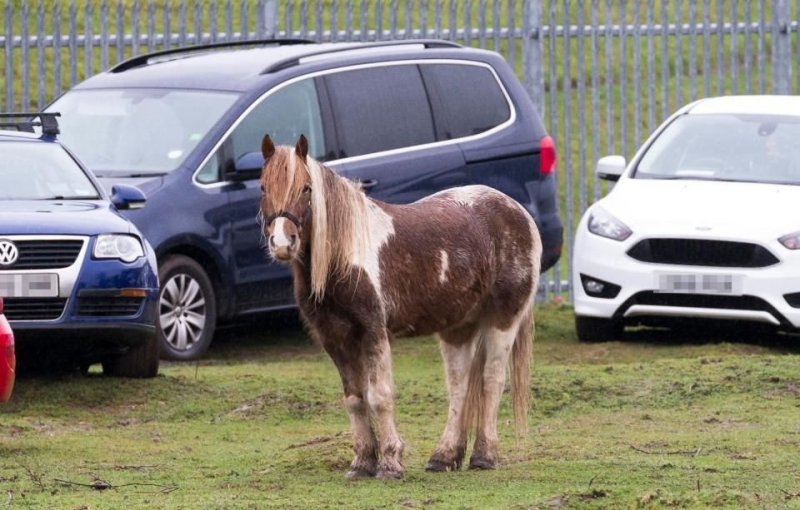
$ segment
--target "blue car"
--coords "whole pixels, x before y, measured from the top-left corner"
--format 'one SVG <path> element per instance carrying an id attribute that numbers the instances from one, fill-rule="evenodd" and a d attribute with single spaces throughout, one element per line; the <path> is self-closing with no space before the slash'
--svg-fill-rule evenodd
<path id="1" fill-rule="evenodd" d="M 556 207 L 555 147 L 526 91 L 501 55 L 444 41 L 414 40 L 374 43 L 314 43 L 296 40 L 226 42 L 206 46 L 175 49 L 134 57 L 73 87 L 46 109 L 62 113 L 63 139 L 107 188 L 120 182 L 138 186 L 148 196 L 148 208 L 125 213 L 141 230 L 157 252 L 161 290 L 158 325 L 162 354 L 172 359 L 193 360 L 207 350 L 218 321 L 233 321 L 248 314 L 294 307 L 291 277 L 285 266 L 268 262 L 257 217 L 260 197 L 261 141 L 266 132 L 278 144 L 295 144 L 301 133 L 309 140 L 309 154 L 362 185 L 374 199 L 406 204 L 449 187 L 472 184 L 489 185 L 516 199 L 537 222 L 544 247 L 541 266 L 544 271 L 558 261 L 562 246 L 562 224 Z"/>
<path id="2" fill-rule="evenodd" d="M 2 114 L 0 118 L 0 289 L 5 315 L 15 332 L 18 363 L 24 367 L 45 360 L 84 369 L 101 362 L 104 374 L 125 377 L 152 377 L 158 374 L 159 350 L 155 324 L 159 289 L 155 253 L 132 222 L 122 216 L 119 211 L 140 208 L 145 204 L 145 195 L 137 188 L 123 184 L 115 187 L 110 197 L 70 151 L 58 141 L 57 114 Z M 40 128 L 41 136 L 32 133 L 34 127 Z"/>

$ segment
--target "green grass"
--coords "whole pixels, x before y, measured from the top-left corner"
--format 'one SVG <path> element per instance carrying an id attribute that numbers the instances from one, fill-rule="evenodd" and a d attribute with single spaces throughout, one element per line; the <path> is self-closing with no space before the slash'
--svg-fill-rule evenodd
<path id="1" fill-rule="evenodd" d="M 0 409 L 0 497 L 12 508 L 722 508 L 800 508 L 800 469 L 796 453 L 800 444 L 800 370 L 797 337 L 751 343 L 699 336 L 684 340 L 645 330 L 632 332 L 624 342 L 581 345 L 575 340 L 570 307 L 547 305 L 537 309 L 537 335 L 531 384 L 535 395 L 529 418 L 531 434 L 525 443 L 515 444 L 507 398 L 500 409 L 502 468 L 491 472 L 426 473 L 423 467 L 440 434 L 446 414 L 446 393 L 438 346 L 429 338 L 400 340 L 394 345 L 398 427 L 407 443 L 406 478 L 396 482 L 369 480 L 349 483 L 342 477 L 351 459 L 349 423 L 341 404 L 338 377 L 329 359 L 296 329 L 279 329 L 270 334 L 253 332 L 276 327 L 262 322 L 224 334 L 207 359 L 197 364 L 165 364 L 159 377 L 148 381 L 107 379 L 99 375 L 20 378 L 13 400 Z M 90 486 L 100 482 L 114 486 L 102 491 Z"/>

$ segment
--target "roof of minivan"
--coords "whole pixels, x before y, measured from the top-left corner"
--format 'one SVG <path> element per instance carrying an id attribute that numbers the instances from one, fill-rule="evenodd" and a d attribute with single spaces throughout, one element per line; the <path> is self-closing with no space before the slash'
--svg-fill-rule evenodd
<path id="1" fill-rule="evenodd" d="M 128 87 L 147 87 L 239 91 L 252 89 L 254 79 L 259 81 L 265 70 L 285 62 L 306 57 L 332 57 L 340 52 L 352 53 L 344 50 L 366 50 L 371 56 L 385 55 L 419 57 L 421 48 L 410 41 L 396 44 L 352 43 L 299 43 L 291 44 L 263 43 L 254 45 L 207 47 L 196 49 L 190 47 L 165 55 L 154 54 L 148 60 L 147 55 L 138 57 L 142 61 L 131 65 L 123 63 L 108 71 L 97 74 L 78 85 L 76 89 Z M 454 45 L 451 49 L 463 49 Z"/>

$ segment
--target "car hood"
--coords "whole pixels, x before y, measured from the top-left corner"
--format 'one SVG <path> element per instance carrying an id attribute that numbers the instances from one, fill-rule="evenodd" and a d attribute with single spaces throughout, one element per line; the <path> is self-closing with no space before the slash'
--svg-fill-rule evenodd
<path id="1" fill-rule="evenodd" d="M 800 230 L 800 186 L 733 182 L 673 180 L 623 179 L 609 195 L 597 204 L 629 226 L 635 234 L 667 236 L 681 235 L 738 239 L 752 238 L 773 239 Z"/>
<path id="2" fill-rule="evenodd" d="M 34 235 L 53 234 L 76 235 L 93 235 L 103 233 L 127 233 L 133 230 L 131 224 L 115 212 L 107 202 L 98 200 L 74 200 L 64 201 L 21 200 L 17 201 L 0 201 L 0 235 Z"/>

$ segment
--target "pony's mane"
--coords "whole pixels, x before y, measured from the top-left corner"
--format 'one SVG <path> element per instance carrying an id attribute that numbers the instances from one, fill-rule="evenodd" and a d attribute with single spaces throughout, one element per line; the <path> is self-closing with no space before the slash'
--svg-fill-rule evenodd
<path id="1" fill-rule="evenodd" d="M 370 232 L 368 220 L 368 200 L 358 184 L 341 177 L 329 168 L 307 155 L 305 166 L 311 182 L 312 229 L 311 236 L 311 295 L 319 301 L 324 297 L 328 282 L 345 276 L 352 265 L 360 266 L 365 259 L 370 245 Z M 302 168 L 300 158 L 296 156 L 293 148 L 285 147 L 288 153 L 287 177 L 297 183 L 296 174 L 298 167 Z M 295 185 L 287 187 L 287 202 L 297 191 Z"/>

